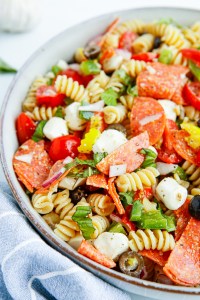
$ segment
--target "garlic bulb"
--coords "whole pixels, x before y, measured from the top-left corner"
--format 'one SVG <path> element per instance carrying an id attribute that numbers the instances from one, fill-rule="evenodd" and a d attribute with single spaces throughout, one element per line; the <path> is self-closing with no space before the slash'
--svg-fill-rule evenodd
<path id="1" fill-rule="evenodd" d="M 43 5 L 43 0 L 0 0 L 0 30 L 2 31 L 6 31 L 19 32 L 26 31 L 31 29 L 37 24 L 40 19 Z"/>

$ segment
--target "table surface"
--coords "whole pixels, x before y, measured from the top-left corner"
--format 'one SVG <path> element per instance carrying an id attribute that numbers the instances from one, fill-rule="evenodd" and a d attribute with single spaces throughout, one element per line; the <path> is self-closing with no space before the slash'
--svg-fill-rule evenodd
<path id="1" fill-rule="evenodd" d="M 71 1 L 69 6 L 69 1 L 63 0 L 44 0 L 43 5 L 43 13 L 41 21 L 33 31 L 18 34 L 4 33 L 0 33 L 0 57 L 11 64 L 14 68 L 19 69 L 33 52 L 40 46 L 56 34 L 70 26 L 89 18 L 116 10 L 145 6 L 170 6 L 177 7 L 177 6 L 189 8 L 200 8 L 200 1 L 194 0 L 186 1 L 188 0 L 169 0 L 165 1 L 159 0 L 133 0 L 102 0 L 99 2 L 92 0 L 75 0 Z M 13 78 L 13 75 L 7 74 L 0 74 L 0 108 L 7 89 Z M 131 294 L 131 298 L 135 300 L 148 300 L 149 298 Z M 5 181 L 1 165 L 0 166 L 0 179 Z"/>

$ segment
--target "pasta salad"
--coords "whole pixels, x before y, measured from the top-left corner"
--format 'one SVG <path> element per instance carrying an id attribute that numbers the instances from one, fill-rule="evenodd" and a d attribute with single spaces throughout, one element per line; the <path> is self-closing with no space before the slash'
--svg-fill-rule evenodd
<path id="1" fill-rule="evenodd" d="M 138 20 L 129 20 L 122 23 L 116 18 L 104 32 L 76 50 L 72 61 L 59 60 L 46 74 L 36 77 L 32 83 L 22 104 L 22 111 L 16 119 L 16 129 L 19 146 L 13 158 L 13 167 L 34 208 L 59 238 L 66 242 L 81 254 L 108 268 L 112 268 L 127 275 L 170 285 L 200 286 L 200 85 L 200 21 L 189 27 L 182 26 L 170 19 L 163 19 L 149 23 Z"/>

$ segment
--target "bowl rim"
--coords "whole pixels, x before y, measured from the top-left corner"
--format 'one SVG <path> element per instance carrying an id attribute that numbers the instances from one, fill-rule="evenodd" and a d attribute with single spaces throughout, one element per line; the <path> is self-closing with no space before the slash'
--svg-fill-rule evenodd
<path id="1" fill-rule="evenodd" d="M 104 267 L 81 255 L 75 250 L 66 248 L 60 244 L 56 238 L 54 233 L 50 234 L 47 231 L 44 226 L 36 221 L 34 215 L 26 209 L 23 204 L 24 200 L 18 193 L 18 188 L 12 181 L 9 167 L 7 163 L 3 140 L 3 131 L 4 117 L 10 95 L 15 85 L 21 77 L 24 71 L 40 53 L 52 43 L 77 27 L 84 26 L 86 23 L 99 20 L 106 17 L 117 15 L 128 12 L 133 11 L 149 10 L 170 9 L 186 12 L 188 11 L 193 12 L 200 12 L 200 9 L 189 8 L 185 7 L 176 7 L 164 5 L 162 6 L 148 6 L 125 9 L 118 10 L 96 16 L 75 24 L 63 30 L 49 39 L 36 50 L 25 62 L 14 77 L 8 88 L 1 107 L 0 118 L 0 158 L 3 168 L 4 174 L 15 198 L 22 211 L 34 227 L 45 240 L 56 250 L 60 252 L 76 263 L 88 271 L 93 272 L 93 268 L 96 276 L 96 273 L 102 273 L 107 276 L 120 281 L 152 290 L 156 290 L 162 292 L 190 295 L 200 295 L 200 288 L 180 286 L 166 285 L 151 281 L 148 281 L 132 277 L 111 269 Z"/>

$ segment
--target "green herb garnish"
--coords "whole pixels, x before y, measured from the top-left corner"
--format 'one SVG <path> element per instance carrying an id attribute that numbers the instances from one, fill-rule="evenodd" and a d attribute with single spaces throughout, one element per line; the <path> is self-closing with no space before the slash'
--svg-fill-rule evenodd
<path id="1" fill-rule="evenodd" d="M 163 49 L 160 54 L 159 59 L 158 57 L 158 61 L 164 64 L 170 64 L 172 59 L 172 51 L 169 49 Z"/>
<path id="2" fill-rule="evenodd" d="M 63 110 L 61 106 L 58 106 L 56 112 L 55 113 L 55 117 L 58 117 L 63 118 Z"/>
<path id="3" fill-rule="evenodd" d="M 0 72 L 3 73 L 15 73 L 18 71 L 12 67 L 3 60 L 0 58 Z"/>
<path id="4" fill-rule="evenodd" d="M 130 76 L 127 74 L 125 70 L 121 69 L 119 71 L 118 69 L 115 73 L 119 78 L 124 85 L 129 85 L 131 80 Z"/>
<path id="5" fill-rule="evenodd" d="M 32 140 L 36 141 L 34 142 L 38 142 L 43 139 L 44 139 L 45 135 L 44 137 L 43 129 L 45 125 L 48 122 L 45 120 L 43 120 L 39 122 L 32 137 Z"/>
<path id="6" fill-rule="evenodd" d="M 182 169 L 179 165 L 172 173 L 177 174 L 179 176 L 181 180 L 187 180 L 187 175 L 185 171 L 183 169 L 183 167 Z"/>
<path id="7" fill-rule="evenodd" d="M 101 94 L 101 99 L 104 100 L 105 104 L 111 106 L 109 105 L 113 106 L 116 106 L 117 104 L 118 93 L 115 92 L 112 88 L 108 88 L 106 91 Z"/>
<path id="8" fill-rule="evenodd" d="M 92 60 L 86 60 L 81 63 L 80 68 L 81 72 L 85 75 L 95 75 L 100 73 L 100 68 L 96 62 Z"/>
<path id="9" fill-rule="evenodd" d="M 145 148 L 143 148 L 140 152 L 140 153 L 145 155 L 145 158 L 141 166 L 142 168 L 151 167 L 149 166 L 154 167 L 156 168 L 156 165 L 155 161 L 157 157 L 157 154 L 153 151 L 149 149 Z"/>
<path id="10" fill-rule="evenodd" d="M 119 193 L 120 199 L 124 207 L 128 207 L 126 206 L 131 205 L 133 204 L 133 198 L 134 194 L 133 191 L 129 191 L 131 192 L 121 192 Z"/>
<path id="11" fill-rule="evenodd" d="M 59 66 L 55 65 L 54 66 L 53 65 L 51 69 L 55 76 L 57 76 L 62 70 Z"/>
<path id="12" fill-rule="evenodd" d="M 83 236 L 86 240 L 91 238 L 91 235 L 94 233 L 95 229 L 92 223 L 92 219 L 87 216 L 91 213 L 92 210 L 90 206 L 79 206 L 76 208 L 76 212 L 73 214 L 72 219 L 74 221 L 77 223 L 83 235 Z"/>

